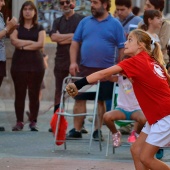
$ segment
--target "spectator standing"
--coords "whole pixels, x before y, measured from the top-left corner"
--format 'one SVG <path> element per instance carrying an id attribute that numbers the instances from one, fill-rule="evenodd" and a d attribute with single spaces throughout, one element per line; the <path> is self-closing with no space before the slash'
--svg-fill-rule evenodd
<path id="1" fill-rule="evenodd" d="M 55 82 L 55 92 L 54 109 L 54 113 L 59 107 L 60 99 L 61 95 L 62 83 L 64 78 L 69 75 L 70 57 L 70 56 L 69 52 L 72 39 L 75 31 L 79 23 L 84 17 L 83 15 L 77 14 L 71 6 L 75 6 L 75 0 L 60 0 L 59 2 L 63 15 L 55 20 L 54 21 L 52 29 L 50 33 L 50 37 L 52 41 L 57 43 L 57 48 L 56 53 L 54 70 Z M 80 60 L 80 55 L 78 55 L 78 60 Z M 51 129 L 48 130 L 51 132 Z"/>
<path id="2" fill-rule="evenodd" d="M 0 12 L 0 86 L 1 86 L 3 79 L 6 75 L 6 60 L 5 45 L 4 40 L 6 36 L 6 35 L 10 35 L 16 27 L 17 26 L 17 22 L 16 18 L 13 17 L 10 21 L 8 17 L 6 23 L 6 27 L 5 24 L 3 14 Z M 0 10 L 1 11 L 3 6 L 5 6 L 5 2 L 4 0 L 0 0 Z M 0 131 L 5 131 L 5 128 L 1 126 L 0 129 Z"/>
<path id="3" fill-rule="evenodd" d="M 148 10 L 144 12 L 143 21 L 144 21 L 144 25 L 141 26 L 141 28 L 143 28 L 149 35 L 154 42 L 156 42 L 160 43 L 160 41 L 158 35 L 156 33 L 158 32 L 162 25 L 162 13 L 160 11 L 156 10 Z M 152 50 L 154 47 L 155 46 L 152 46 Z"/>
<path id="4" fill-rule="evenodd" d="M 44 79 L 41 84 L 39 95 L 39 101 L 41 102 L 43 94 L 43 92 L 42 92 L 44 88 L 45 90 L 45 84 Z M 48 55 L 44 53 L 44 49 L 43 51 L 43 58 L 45 69 L 49 68 L 48 67 Z M 29 106 L 29 111 L 26 111 L 26 113 L 29 119 L 30 115 L 30 103 L 29 105 L 28 108 Z"/>
<path id="5" fill-rule="evenodd" d="M 132 0 L 115 0 L 116 9 L 118 17 L 118 19 L 121 23 L 124 29 L 126 37 L 128 35 L 131 30 L 131 25 L 136 25 L 137 28 L 138 25 L 140 21 L 141 23 L 142 19 L 142 18 L 138 16 L 135 16 L 132 12 Z"/>
<path id="6" fill-rule="evenodd" d="M 38 24 L 37 19 L 37 10 L 35 4 L 31 1 L 26 1 L 22 6 L 20 11 L 19 22 L 19 27 L 10 35 L 12 45 L 14 45 L 15 49 L 12 60 L 11 71 L 12 78 L 14 83 L 15 93 L 15 105 L 16 121 L 16 125 L 11 129 L 14 131 L 19 131 L 23 129 L 24 125 L 24 111 L 26 94 L 28 89 L 30 112 L 29 120 L 30 122 L 29 127 L 31 131 L 38 131 L 36 124 L 39 110 L 39 96 L 40 88 L 44 75 L 45 69 L 42 50 L 44 47 L 44 43 L 46 34 L 42 26 Z"/>
<path id="7" fill-rule="evenodd" d="M 124 45 L 125 39 L 123 28 L 119 21 L 111 16 L 108 11 L 109 11 L 111 4 L 111 0 L 91 0 L 91 10 L 92 16 L 89 16 L 83 19 L 79 24 L 74 35 L 73 40 L 71 44 L 70 51 L 70 57 L 71 61 L 70 68 L 70 74 L 74 76 L 82 77 L 94 72 L 108 67 L 114 65 L 116 60 L 117 56 L 115 56 L 115 48 L 119 48 L 119 59 L 123 56 Z M 100 128 L 103 120 L 103 115 L 105 112 L 105 99 L 111 99 L 113 87 L 113 83 L 109 82 L 101 82 L 100 87 L 99 93 L 98 110 L 98 114 L 100 122 Z M 75 114 L 82 113 L 86 113 L 86 100 L 94 100 L 94 94 L 89 94 L 86 96 L 80 95 L 76 97 L 73 113 Z M 84 118 L 82 117 L 74 117 L 74 128 L 69 131 L 67 138 L 82 138 L 81 130 Z M 96 141 L 99 139 L 98 134 L 98 128 L 96 123 L 95 131 L 93 133 L 93 137 Z M 77 62 L 78 52 L 80 48 L 81 44 L 81 55 L 80 68 Z M 104 90 L 107 89 L 107 91 Z"/>
<path id="8" fill-rule="evenodd" d="M 157 33 L 160 40 L 161 49 L 163 53 L 164 60 L 166 64 L 169 62 L 169 57 L 167 53 L 167 48 L 168 42 L 170 38 L 170 22 L 163 17 L 162 24 L 161 28 L 160 29 Z M 158 10 L 162 13 L 164 8 L 165 2 L 165 0 L 146 0 L 144 10 L 156 10 L 154 9 Z M 139 29 L 140 27 L 143 23 L 144 22 L 140 22 L 138 26 Z"/>

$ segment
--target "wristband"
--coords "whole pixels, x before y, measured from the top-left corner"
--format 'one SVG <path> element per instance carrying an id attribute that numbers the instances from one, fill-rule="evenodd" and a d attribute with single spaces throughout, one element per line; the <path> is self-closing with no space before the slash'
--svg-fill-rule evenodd
<path id="1" fill-rule="evenodd" d="M 74 83 L 76 86 L 78 90 L 82 88 L 84 86 L 89 84 L 89 83 L 86 78 L 87 77 L 85 77 L 81 79 L 74 82 Z"/>

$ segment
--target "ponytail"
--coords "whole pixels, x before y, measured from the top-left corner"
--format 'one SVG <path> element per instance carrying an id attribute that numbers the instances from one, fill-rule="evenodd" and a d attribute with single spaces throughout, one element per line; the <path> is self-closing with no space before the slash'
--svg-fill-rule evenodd
<path id="1" fill-rule="evenodd" d="M 154 48 L 152 52 L 152 55 L 157 62 L 161 65 L 164 66 L 165 64 L 164 59 L 163 61 L 163 56 L 160 45 L 159 46 L 158 42 L 154 42 L 154 44 L 153 42 Z"/>
<path id="2" fill-rule="evenodd" d="M 163 56 L 160 45 L 158 44 L 160 43 L 154 42 L 154 44 L 155 48 L 153 49 L 152 54 L 153 57 L 158 63 L 164 71 L 166 75 L 169 86 L 170 84 L 170 75 L 169 75 L 165 66 L 165 62 L 164 61 Z"/>

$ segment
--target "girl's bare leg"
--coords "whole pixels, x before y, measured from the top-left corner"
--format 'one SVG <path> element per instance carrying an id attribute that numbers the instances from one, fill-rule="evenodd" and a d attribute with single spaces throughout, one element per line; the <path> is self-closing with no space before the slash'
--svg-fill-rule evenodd
<path id="1" fill-rule="evenodd" d="M 145 142 L 142 148 L 142 151 L 140 155 L 140 159 L 142 163 L 150 169 L 153 170 L 170 170 L 170 167 L 163 162 L 155 158 L 154 156 L 157 152 L 159 148 L 160 147 L 155 146 Z"/>
<path id="2" fill-rule="evenodd" d="M 132 145 L 131 150 L 132 155 L 134 162 L 136 170 L 170 170 L 170 166 L 169 168 L 166 164 L 159 160 L 154 157 L 159 148 L 159 147 L 146 143 L 145 141 L 148 135 L 142 132 L 141 132 L 135 143 Z"/>
<path id="3" fill-rule="evenodd" d="M 136 121 L 134 125 L 134 128 L 133 129 L 137 132 L 135 133 L 140 134 L 141 131 L 146 122 L 146 119 L 142 111 L 138 111 L 134 112 L 131 116 L 131 119 Z"/>
<path id="4" fill-rule="evenodd" d="M 113 111 L 106 112 L 103 117 L 103 119 L 106 125 L 110 130 L 112 133 L 116 133 L 117 131 L 117 130 L 114 123 L 115 120 L 123 120 L 127 117 L 125 117 L 124 113 L 120 112 L 122 111 L 116 110 L 111 110 Z"/>
<path id="5" fill-rule="evenodd" d="M 139 136 L 133 145 L 132 144 L 130 151 L 131 149 L 131 153 L 134 161 L 135 169 L 138 170 L 149 170 L 149 168 L 148 168 L 140 161 L 140 157 L 143 147 L 142 147 L 144 144 L 147 137 L 147 134 L 146 134 L 142 132 L 141 132 Z"/>

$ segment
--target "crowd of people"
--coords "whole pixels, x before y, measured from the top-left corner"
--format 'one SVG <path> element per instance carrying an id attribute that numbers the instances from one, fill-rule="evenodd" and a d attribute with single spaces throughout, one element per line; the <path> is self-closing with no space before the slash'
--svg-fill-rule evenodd
<path id="1" fill-rule="evenodd" d="M 163 11 L 165 4 L 165 0 L 146 0 L 144 10 L 143 16 L 139 16 L 139 8 L 132 8 L 132 0 L 115 0 L 115 5 L 116 9 L 114 16 L 109 13 L 111 5 L 111 0 L 91 0 L 91 16 L 84 16 L 75 12 L 73 7 L 77 5 L 75 0 L 59 0 L 60 9 L 63 13 L 62 16 L 54 20 L 52 28 L 49 35 L 52 41 L 57 44 L 54 68 L 55 84 L 54 114 L 60 106 L 60 102 L 62 83 L 64 78 L 69 75 L 76 76 L 84 78 L 68 85 L 67 88 L 69 95 L 74 97 L 75 101 L 73 108 L 73 114 L 86 113 L 86 100 L 94 100 L 94 93 L 82 94 L 78 95 L 78 90 L 84 86 L 105 78 L 108 80 L 101 82 L 99 91 L 98 110 L 98 115 L 100 125 L 95 124 L 95 129 L 93 133 L 94 140 L 99 140 L 99 137 L 104 140 L 101 129 L 104 121 L 112 133 L 113 139 L 113 146 L 117 147 L 121 145 L 121 130 L 115 128 L 114 121 L 123 119 L 136 121 L 131 130 L 131 138 L 128 138 L 129 142 L 134 142 L 131 148 L 132 155 L 136 170 L 143 170 L 149 169 L 158 170 L 169 170 L 168 166 L 162 162 L 153 157 L 158 152 L 160 148 L 170 143 L 170 127 L 169 123 L 170 119 L 170 94 L 169 85 L 170 81 L 169 70 L 169 56 L 167 51 L 167 47 L 170 37 L 170 22 L 163 18 Z M 13 17 L 10 21 L 8 17 L 5 25 L 2 12 L 0 15 L 0 86 L 6 74 L 6 59 L 4 41 L 5 36 L 9 35 L 12 44 L 15 48 L 12 58 L 11 70 L 11 74 L 14 85 L 15 95 L 14 105 L 16 117 L 16 124 L 13 126 L 12 131 L 21 131 L 24 127 L 24 117 L 26 96 L 28 91 L 29 103 L 29 109 L 28 114 L 29 122 L 29 127 L 31 131 L 38 131 L 37 124 L 41 92 L 45 70 L 47 67 L 47 61 L 48 55 L 44 51 L 46 33 L 44 29 L 38 22 L 38 14 L 36 6 L 33 2 L 28 0 L 24 2 L 21 8 L 18 21 Z M 74 117 L 73 128 L 67 133 L 67 139 L 82 138 L 82 133 L 88 133 L 84 128 L 85 124 L 85 117 Z M 113 85 L 117 81 L 119 88 L 117 103 L 117 107 L 113 110 L 106 108 L 106 103 L 111 102 L 112 97 Z M 5 0 L 0 0 L 0 11 L 5 4 Z M 2 126 L 0 130 L 5 130 Z M 49 132 L 53 131 L 50 127 Z"/>

